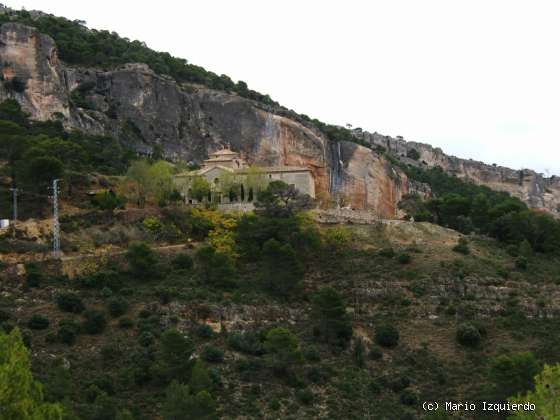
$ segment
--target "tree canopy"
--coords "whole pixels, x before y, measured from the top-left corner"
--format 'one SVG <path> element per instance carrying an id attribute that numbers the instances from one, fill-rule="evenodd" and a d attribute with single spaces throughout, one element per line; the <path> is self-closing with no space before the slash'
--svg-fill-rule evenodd
<path id="1" fill-rule="evenodd" d="M 38 420 L 63 420 L 63 408 L 59 405 L 44 402 L 43 388 L 41 384 L 33 379 L 28 352 L 23 342 L 19 331 L 16 327 L 9 335 L 0 332 L 0 418 L 5 419 Z"/>

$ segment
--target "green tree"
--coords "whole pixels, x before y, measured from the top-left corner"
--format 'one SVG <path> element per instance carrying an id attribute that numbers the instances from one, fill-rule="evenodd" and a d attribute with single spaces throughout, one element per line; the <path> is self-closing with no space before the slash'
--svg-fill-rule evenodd
<path id="1" fill-rule="evenodd" d="M 131 197 L 136 200 L 139 206 L 143 207 L 146 201 L 150 182 L 149 175 L 150 166 L 148 162 L 144 160 L 138 160 L 133 162 L 132 162 L 126 173 L 126 179 L 134 184 L 136 188 L 131 188 L 129 189 Z"/>
<path id="2" fill-rule="evenodd" d="M 43 389 L 42 385 L 33 379 L 28 353 L 18 329 L 14 328 L 9 335 L 0 332 L 0 418 L 8 420 L 63 420 L 63 410 L 61 406 L 44 402 Z"/>
<path id="3" fill-rule="evenodd" d="M 193 178 L 190 187 L 189 196 L 195 199 L 200 202 L 208 198 L 211 189 L 209 184 L 204 177 L 197 176 Z"/>
<path id="4" fill-rule="evenodd" d="M 397 346 L 400 336 L 397 328 L 390 324 L 381 324 L 376 328 L 374 338 L 376 343 L 384 347 L 393 347 Z"/>
<path id="5" fill-rule="evenodd" d="M 281 374 L 285 374 L 290 366 L 301 363 L 303 359 L 299 346 L 298 338 L 289 330 L 285 328 L 273 328 L 266 334 L 266 338 L 264 343 L 264 347 L 269 356 L 269 362 L 276 373 Z"/>
<path id="6" fill-rule="evenodd" d="M 560 418 L 560 364 L 552 366 L 545 364 L 544 368 L 541 373 L 535 377 L 535 389 L 522 396 L 520 395 L 507 399 L 512 403 L 517 403 L 521 404 L 529 402 L 535 405 L 535 411 L 525 411 L 523 410 L 515 411 L 510 418 L 517 420 L 534 420 L 549 419 L 554 420 Z"/>
<path id="7" fill-rule="evenodd" d="M 156 277 L 158 274 L 158 267 L 156 255 L 146 243 L 140 242 L 135 242 L 130 245 L 126 253 L 126 258 L 128 262 L 131 273 L 138 278 L 143 279 L 147 279 L 151 277 Z"/>
<path id="8" fill-rule="evenodd" d="M 264 243 L 262 254 L 262 280 L 265 288 L 276 294 L 284 297 L 290 294 L 298 285 L 303 277 L 304 271 L 302 263 L 299 260 L 294 250 L 290 244 L 282 244 L 273 238 Z"/>
<path id="9" fill-rule="evenodd" d="M 293 185 L 289 185 L 281 181 L 272 181 L 265 190 L 258 194 L 258 200 L 255 204 L 257 212 L 266 216 L 285 218 L 291 217 L 298 212 L 311 209 L 315 206 L 314 200 L 309 195 L 300 193 Z"/>
<path id="10" fill-rule="evenodd" d="M 335 289 L 328 287 L 324 287 L 315 294 L 312 299 L 312 314 L 315 325 L 314 332 L 322 341 L 339 346 L 346 347 L 352 336 L 352 326 L 346 312 L 345 303 L 341 295 Z"/>
<path id="11" fill-rule="evenodd" d="M 494 397 L 499 400 L 504 400 L 509 396 L 530 390 L 534 385 L 534 378 L 540 370 L 539 363 L 532 353 L 528 352 L 522 352 L 503 355 L 498 356 L 492 361 L 489 374 L 495 388 L 495 393 Z"/>
<path id="12" fill-rule="evenodd" d="M 200 359 L 197 359 L 194 364 L 192 369 L 191 376 L 189 382 L 189 386 L 193 393 L 197 394 L 202 391 L 211 391 L 213 385 L 212 380 L 207 369 L 204 364 Z"/>
<path id="13" fill-rule="evenodd" d="M 54 179 L 61 178 L 64 172 L 64 168 L 62 162 L 56 158 L 49 156 L 38 156 L 30 159 L 25 165 L 24 178 L 26 183 L 37 189 L 43 188 L 49 185 Z"/>
<path id="14" fill-rule="evenodd" d="M 237 273 L 234 263 L 230 256 L 224 253 L 218 251 L 213 247 L 209 245 L 205 245 L 198 249 L 195 255 L 195 260 L 197 264 L 197 268 L 202 278 L 209 284 L 219 287 L 224 287 L 228 288 L 234 286 Z"/>
<path id="15" fill-rule="evenodd" d="M 192 365 L 191 357 L 194 347 L 192 342 L 177 330 L 173 329 L 167 329 L 161 336 L 158 352 L 158 365 L 159 373 L 166 379 L 170 379 L 185 380 L 189 375 Z"/>
<path id="16" fill-rule="evenodd" d="M 174 381 L 168 387 L 166 393 L 166 397 L 162 412 L 163 420 L 209 420 L 215 418 L 216 404 L 209 392 L 203 391 L 193 395 L 189 387 Z"/>
<path id="17" fill-rule="evenodd" d="M 119 197 L 111 190 L 103 192 L 96 194 L 92 202 L 95 206 L 102 210 L 106 210 L 111 213 L 118 208 L 123 208 L 124 204 L 123 200 Z"/>

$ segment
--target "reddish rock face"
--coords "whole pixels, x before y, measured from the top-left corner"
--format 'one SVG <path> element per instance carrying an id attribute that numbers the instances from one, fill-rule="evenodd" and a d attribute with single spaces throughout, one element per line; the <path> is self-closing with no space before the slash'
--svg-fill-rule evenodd
<path id="1" fill-rule="evenodd" d="M 167 159 L 199 163 L 213 151 L 228 143 L 249 162 L 258 165 L 284 165 L 307 166 L 313 171 L 317 194 L 341 198 L 352 208 L 372 210 L 382 217 L 398 217 L 397 204 L 403 195 L 413 191 L 428 195 L 427 187 L 409 182 L 404 173 L 371 149 L 350 142 L 332 143 L 313 125 L 290 117 L 285 109 L 274 108 L 230 94 L 193 85 L 179 84 L 167 76 L 157 75 L 144 64 L 129 64 L 110 71 L 66 66 L 58 60 L 53 40 L 31 28 L 19 24 L 7 23 L 0 27 L 0 64 L 5 80 L 16 76 L 26 84 L 24 92 L 13 92 L 0 83 L 0 100 L 15 98 L 32 117 L 39 120 L 58 119 L 69 129 L 78 129 L 94 133 L 111 135 L 140 152 L 150 153 L 156 145 L 161 146 Z M 515 171 L 451 157 L 430 146 L 360 131 L 355 132 L 356 137 L 375 148 L 381 146 L 399 156 L 405 156 L 410 148 L 416 148 L 426 166 L 439 165 L 452 174 L 517 195 L 533 207 L 539 207 L 555 212 L 560 204 L 560 181 L 556 178 L 545 178 L 531 171 Z M 71 93 L 81 87 L 81 93 L 89 108 L 78 108 L 71 100 Z"/>

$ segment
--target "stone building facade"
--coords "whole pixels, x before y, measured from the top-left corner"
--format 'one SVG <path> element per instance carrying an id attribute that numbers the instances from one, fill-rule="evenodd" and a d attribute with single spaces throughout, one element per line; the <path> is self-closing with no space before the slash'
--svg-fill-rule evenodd
<path id="1" fill-rule="evenodd" d="M 276 166 L 272 167 L 250 166 L 235 152 L 228 147 L 211 154 L 209 158 L 205 160 L 201 169 L 193 171 L 188 171 L 175 175 L 174 180 L 176 186 L 187 204 L 198 204 L 202 202 L 209 202 L 222 207 L 234 207 L 240 210 L 248 210 L 252 208 L 258 192 L 264 189 L 272 181 L 279 180 L 293 186 L 302 193 L 315 197 L 315 183 L 310 168 L 295 166 Z M 193 194 L 193 184 L 197 178 L 203 178 L 210 187 L 210 193 L 201 200 Z"/>

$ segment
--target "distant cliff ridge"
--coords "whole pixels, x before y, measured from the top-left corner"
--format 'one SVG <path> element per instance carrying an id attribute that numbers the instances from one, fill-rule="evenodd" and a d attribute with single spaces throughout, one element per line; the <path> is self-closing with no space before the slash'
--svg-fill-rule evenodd
<path id="1" fill-rule="evenodd" d="M 421 157 L 415 162 L 427 166 L 439 165 L 450 173 L 496 189 L 508 191 L 521 198 L 531 206 L 557 213 L 560 202 L 560 181 L 556 178 L 545 178 L 532 171 L 517 171 L 447 156 L 441 150 L 425 145 L 355 130 L 354 136 L 370 148 L 348 141 L 333 143 L 314 125 L 283 116 L 276 108 L 237 95 L 189 83 L 180 84 L 168 76 L 156 74 L 145 64 L 128 64 L 115 69 L 86 68 L 68 65 L 59 60 L 55 43 L 51 38 L 30 27 L 15 23 L 5 23 L 0 28 L 0 61 L 4 83 L 0 84 L 0 100 L 14 98 L 37 120 L 58 119 L 68 128 L 115 136 L 141 153 L 150 153 L 156 145 L 160 145 L 167 159 L 200 162 L 211 152 L 227 142 L 251 164 L 307 166 L 313 171 L 316 193 L 344 196 L 354 208 L 373 210 L 383 217 L 398 216 L 397 204 L 404 194 L 411 192 L 430 194 L 427 186 L 408 180 L 406 174 L 373 149 L 380 146 L 405 160 L 409 150 L 415 148 Z"/>

